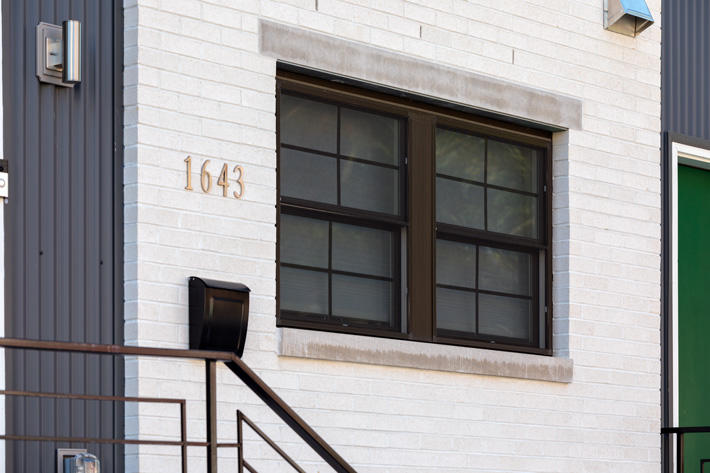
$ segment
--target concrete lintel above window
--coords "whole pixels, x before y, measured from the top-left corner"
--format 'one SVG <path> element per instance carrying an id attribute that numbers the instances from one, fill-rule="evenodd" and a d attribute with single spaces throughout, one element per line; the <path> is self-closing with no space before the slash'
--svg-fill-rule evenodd
<path id="1" fill-rule="evenodd" d="M 573 363 L 571 359 L 456 346 L 442 345 L 418 342 L 289 328 L 278 328 L 278 355 L 283 356 L 390 366 L 409 368 L 495 376 L 565 383 L 571 383 L 573 375 Z"/>
<path id="2" fill-rule="evenodd" d="M 261 19 L 260 24 L 260 52 L 284 62 L 345 77 L 380 85 L 449 102 L 499 118 L 556 131 L 582 128 L 582 102 L 578 99 L 541 89 L 537 89 L 488 76 L 458 69 L 392 52 L 379 48 Z"/>

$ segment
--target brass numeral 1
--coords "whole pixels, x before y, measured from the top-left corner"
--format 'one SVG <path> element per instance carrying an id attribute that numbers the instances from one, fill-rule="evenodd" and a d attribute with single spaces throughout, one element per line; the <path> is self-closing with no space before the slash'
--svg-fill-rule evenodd
<path id="1" fill-rule="evenodd" d="M 193 189 L 191 183 L 192 179 L 191 170 L 191 158 L 189 155 L 184 161 L 186 164 L 187 179 L 187 183 L 185 187 L 185 190 L 192 191 Z"/>

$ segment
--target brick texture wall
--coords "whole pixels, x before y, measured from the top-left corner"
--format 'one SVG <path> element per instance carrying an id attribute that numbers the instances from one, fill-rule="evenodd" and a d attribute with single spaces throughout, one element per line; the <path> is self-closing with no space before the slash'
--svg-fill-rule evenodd
<path id="1" fill-rule="evenodd" d="M 635 39 L 602 30 L 602 0 L 125 0 L 125 336 L 127 345 L 187 347 L 187 277 L 192 275 L 243 282 L 252 289 L 249 334 L 244 359 L 360 472 L 460 472 L 467 471 L 643 473 L 660 472 L 660 217 L 660 0 L 648 0 L 656 24 Z M 258 23 L 260 17 L 582 99 L 583 128 L 554 135 L 554 276 L 555 354 L 574 359 L 574 381 L 568 384 L 279 357 L 276 353 L 275 300 L 275 60 L 259 54 Z M 202 440 L 204 433 L 204 367 L 198 362 L 129 359 L 126 369 L 127 394 L 187 398 L 190 440 Z M 236 439 L 235 409 L 241 408 L 311 471 L 329 471 L 316 456 L 225 369 L 219 369 L 219 438 L 225 442 Z M 131 437 L 178 439 L 178 411 L 168 406 L 128 405 L 125 429 Z M 199 168 L 207 158 L 215 180 L 223 163 L 244 166 L 246 191 L 242 200 L 223 197 L 215 182 L 209 195 L 200 191 Z M 179 471 L 179 449 L 143 447 L 127 450 L 127 471 L 146 473 Z M 263 444 L 253 440 L 247 444 L 247 456 L 262 471 L 287 471 Z M 204 471 L 204 450 L 190 449 L 190 471 Z M 185 157 L 192 156 L 193 192 L 185 191 Z M 235 450 L 220 451 L 222 470 L 235 467 Z"/>

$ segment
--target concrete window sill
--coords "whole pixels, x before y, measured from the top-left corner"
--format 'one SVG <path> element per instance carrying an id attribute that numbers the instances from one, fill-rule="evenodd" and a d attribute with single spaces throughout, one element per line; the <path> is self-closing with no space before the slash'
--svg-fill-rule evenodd
<path id="1" fill-rule="evenodd" d="M 288 328 L 278 328 L 278 352 L 280 356 L 371 364 L 420 369 L 528 379 L 564 383 L 571 383 L 573 375 L 573 363 L 572 359 L 509 352 L 390 339 Z"/>

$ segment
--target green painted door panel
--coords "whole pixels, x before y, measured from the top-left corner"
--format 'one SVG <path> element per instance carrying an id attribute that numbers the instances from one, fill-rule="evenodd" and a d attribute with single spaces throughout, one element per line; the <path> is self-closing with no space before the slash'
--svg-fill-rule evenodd
<path id="1" fill-rule="evenodd" d="M 678 174 L 678 294 L 679 313 L 678 318 L 679 390 L 679 426 L 710 426 L 710 171 L 679 165 Z M 710 434 L 687 434 L 686 438 L 685 473 L 695 473 L 700 471 L 700 459 L 710 459 Z"/>

